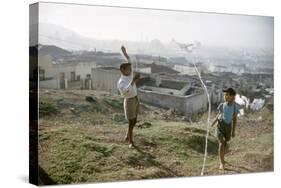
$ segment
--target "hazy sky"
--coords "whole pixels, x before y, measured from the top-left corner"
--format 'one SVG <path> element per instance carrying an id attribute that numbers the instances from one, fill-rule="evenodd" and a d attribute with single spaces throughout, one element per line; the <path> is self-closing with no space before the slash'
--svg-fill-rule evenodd
<path id="1" fill-rule="evenodd" d="M 45 3 L 40 3 L 39 10 L 39 22 L 55 24 L 68 28 L 81 35 L 88 37 L 100 39 L 106 39 L 138 41 L 149 41 L 154 39 L 158 39 L 166 43 L 174 39 L 182 42 L 199 41 L 204 45 L 230 46 L 251 47 L 273 47 L 273 18 L 261 16 L 248 16 L 220 14 L 169 11 L 142 9 L 119 8 L 79 5 L 63 4 Z"/>

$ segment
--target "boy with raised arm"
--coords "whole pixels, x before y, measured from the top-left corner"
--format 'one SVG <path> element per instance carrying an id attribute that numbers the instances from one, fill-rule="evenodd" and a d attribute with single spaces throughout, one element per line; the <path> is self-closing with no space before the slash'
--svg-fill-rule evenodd
<path id="1" fill-rule="evenodd" d="M 125 98 L 123 103 L 125 116 L 128 121 L 129 125 L 128 126 L 128 130 L 125 139 L 125 141 L 129 141 L 129 148 L 133 147 L 134 146 L 133 137 L 133 129 L 137 121 L 137 117 L 139 109 L 139 102 L 137 94 L 136 82 L 140 79 L 140 75 L 138 74 L 134 74 L 133 76 L 132 66 L 130 61 L 130 57 L 128 55 L 124 46 L 122 46 L 121 49 L 128 62 L 124 63 L 123 62 L 120 66 L 121 76 L 117 84 L 117 87 L 120 92 L 121 96 Z"/>

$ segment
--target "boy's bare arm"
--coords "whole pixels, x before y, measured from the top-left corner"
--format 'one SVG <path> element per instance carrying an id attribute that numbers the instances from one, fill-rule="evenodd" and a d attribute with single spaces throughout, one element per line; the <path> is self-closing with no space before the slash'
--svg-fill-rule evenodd
<path id="1" fill-rule="evenodd" d="M 126 58 L 129 62 L 130 57 L 128 55 L 126 51 L 126 49 L 123 45 L 121 48 L 123 54 Z"/>
<path id="2" fill-rule="evenodd" d="M 235 131 L 237 123 L 237 116 L 236 114 L 233 118 L 233 122 L 232 131 L 232 137 L 235 137 Z"/>
<path id="3" fill-rule="evenodd" d="M 140 74 L 139 73 L 135 73 L 135 74 L 131 82 L 130 81 L 130 85 L 132 85 L 136 83 L 138 80 L 139 82 L 140 76 Z"/>
<path id="4" fill-rule="evenodd" d="M 217 122 L 220 115 L 220 113 L 218 113 L 215 118 L 212 124 L 211 125 L 212 128 L 216 123 Z"/>

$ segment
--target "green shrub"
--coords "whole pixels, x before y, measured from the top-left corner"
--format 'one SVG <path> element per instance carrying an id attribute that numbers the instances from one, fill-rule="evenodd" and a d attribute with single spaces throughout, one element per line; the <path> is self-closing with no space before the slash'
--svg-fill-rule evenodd
<path id="1" fill-rule="evenodd" d="M 39 115 L 41 116 L 45 116 L 56 115 L 58 113 L 58 109 L 53 103 L 45 102 L 40 102 L 39 105 Z"/>

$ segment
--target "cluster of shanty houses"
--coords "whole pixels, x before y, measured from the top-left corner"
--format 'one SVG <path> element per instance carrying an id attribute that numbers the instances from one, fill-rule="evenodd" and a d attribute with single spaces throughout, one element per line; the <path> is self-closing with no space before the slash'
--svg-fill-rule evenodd
<path id="1" fill-rule="evenodd" d="M 39 67 L 35 70 L 39 71 L 39 89 L 70 89 L 93 90 L 101 90 L 113 93 L 118 94 L 117 83 L 120 76 L 119 64 L 124 61 L 120 53 L 91 52 L 69 53 L 66 51 L 61 52 L 57 57 L 48 53 L 50 50 L 43 46 L 38 51 L 38 57 Z M 196 74 L 192 70 L 190 65 L 185 68 L 182 65 L 176 66 L 165 63 L 165 58 L 153 58 L 149 63 L 149 57 L 145 57 L 143 64 L 141 56 L 138 56 L 133 65 L 135 71 L 140 73 L 142 78 L 137 85 L 138 89 L 138 94 L 141 101 L 149 104 L 169 109 L 175 109 L 187 116 L 200 113 L 206 111 L 208 107 L 207 97 Z M 247 82 L 252 83 L 253 79 L 247 80 L 242 76 L 238 76 L 230 72 L 205 73 L 208 72 L 202 63 L 198 63 L 198 68 L 204 81 L 207 86 L 210 96 L 212 104 L 217 104 L 223 101 L 223 97 L 222 88 L 229 87 L 237 88 Z M 271 80 L 273 75 L 263 75 L 263 79 L 267 85 L 266 88 L 273 88 Z M 189 71 L 192 74 L 184 74 Z M 253 87 L 256 85 L 253 82 Z"/>

